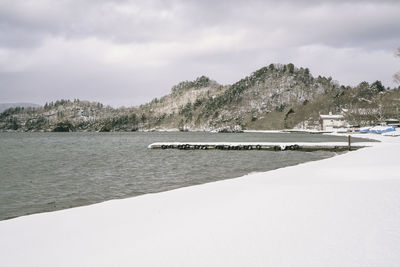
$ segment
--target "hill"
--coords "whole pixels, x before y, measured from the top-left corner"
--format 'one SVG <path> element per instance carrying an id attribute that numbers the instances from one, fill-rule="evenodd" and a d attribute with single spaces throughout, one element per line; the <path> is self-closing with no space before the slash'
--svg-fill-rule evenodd
<path id="1" fill-rule="evenodd" d="M 0 130 L 35 131 L 125 131 L 170 129 L 189 130 L 211 130 L 224 127 L 250 129 L 317 128 L 320 113 L 344 113 L 347 120 L 354 125 L 362 125 L 378 123 L 386 118 L 400 118 L 400 88 L 385 88 L 379 80 L 371 84 L 363 82 L 354 87 L 340 85 L 330 77 L 313 77 L 307 68 L 298 68 L 291 64 L 271 64 L 256 71 L 232 85 L 222 85 L 203 75 L 193 81 L 184 81 L 172 87 L 170 94 L 153 100 L 149 103 L 136 107 L 116 109 L 96 102 L 63 100 L 47 103 L 44 107 L 32 108 L 11 108 L 0 114 Z"/>
<path id="2" fill-rule="evenodd" d="M 313 77 L 307 68 L 297 68 L 292 64 L 283 65 L 279 64 L 271 64 L 256 71 L 232 85 L 222 86 L 206 77 L 201 77 L 195 81 L 182 83 L 173 88 L 170 94 L 160 99 L 156 99 L 146 105 L 141 106 L 140 110 L 146 118 L 145 128 L 151 129 L 164 128 L 178 128 L 182 130 L 210 130 L 223 127 L 232 127 L 238 125 L 245 129 L 278 129 L 298 127 L 318 127 L 319 113 L 341 113 L 346 110 L 346 119 L 355 125 L 376 123 L 387 117 L 399 117 L 399 105 L 394 99 L 400 99 L 399 88 L 395 89 L 385 88 L 378 80 L 372 84 L 364 82 L 355 87 L 345 86 L 340 85 L 330 77 Z"/>
<path id="3" fill-rule="evenodd" d="M 135 109 L 124 109 L 126 108 L 115 109 L 97 102 L 82 101 L 75 99 L 74 101 L 66 100 L 59 100 L 55 102 L 46 103 L 43 107 L 35 108 L 30 107 L 26 108 L 21 107 L 9 108 L 0 114 L 0 129 L 5 130 L 30 131 L 54 131 L 58 132 L 79 131 L 106 131 L 115 130 L 128 131 L 137 130 L 137 121 L 136 114 L 131 111 Z"/>

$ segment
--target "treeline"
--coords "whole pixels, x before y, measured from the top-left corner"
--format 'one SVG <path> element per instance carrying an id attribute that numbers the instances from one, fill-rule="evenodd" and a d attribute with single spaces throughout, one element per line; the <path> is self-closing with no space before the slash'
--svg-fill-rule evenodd
<path id="1" fill-rule="evenodd" d="M 87 101 L 82 101 L 78 99 L 75 99 L 72 101 L 68 99 L 62 99 L 58 100 L 50 102 L 46 102 L 44 106 L 42 107 L 46 110 L 50 110 L 59 106 L 63 106 L 69 104 L 76 103 L 80 105 L 81 106 L 89 106 L 94 104 L 98 108 L 100 109 L 104 107 L 105 106 L 101 103 L 97 102 L 93 102 L 91 103 Z"/>
<path id="2" fill-rule="evenodd" d="M 205 87 L 210 86 L 211 83 L 214 83 L 209 78 L 205 76 L 200 76 L 202 77 L 199 77 L 193 81 L 184 81 L 174 86 L 173 86 L 171 90 L 172 94 L 178 94 L 184 90 L 191 89 L 201 88 Z"/>

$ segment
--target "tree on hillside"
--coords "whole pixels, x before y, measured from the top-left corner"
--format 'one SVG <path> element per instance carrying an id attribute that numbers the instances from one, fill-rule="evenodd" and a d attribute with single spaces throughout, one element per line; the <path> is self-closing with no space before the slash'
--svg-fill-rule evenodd
<path id="1" fill-rule="evenodd" d="M 293 74 L 294 72 L 294 65 L 291 63 L 290 62 L 287 66 L 287 68 L 290 74 Z"/>
<path id="2" fill-rule="evenodd" d="M 385 88 L 380 81 L 377 80 L 377 81 L 371 84 L 370 89 L 375 92 L 381 92 L 385 90 Z"/>
<path id="3" fill-rule="evenodd" d="M 400 71 L 394 74 L 394 78 L 395 82 L 400 83 Z M 396 55 L 398 57 L 400 57 L 400 46 L 397 50 Z"/>

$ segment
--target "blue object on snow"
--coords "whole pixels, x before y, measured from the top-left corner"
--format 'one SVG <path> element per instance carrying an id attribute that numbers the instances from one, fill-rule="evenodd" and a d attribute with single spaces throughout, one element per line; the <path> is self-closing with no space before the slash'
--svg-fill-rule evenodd
<path id="1" fill-rule="evenodd" d="M 360 128 L 359 131 L 361 133 L 368 133 L 372 127 L 362 127 L 364 128 Z"/>
<path id="2" fill-rule="evenodd" d="M 393 126 L 386 126 L 388 127 L 381 126 L 377 126 L 379 127 L 374 127 L 369 129 L 369 132 L 379 134 L 395 131 L 395 127 Z"/>

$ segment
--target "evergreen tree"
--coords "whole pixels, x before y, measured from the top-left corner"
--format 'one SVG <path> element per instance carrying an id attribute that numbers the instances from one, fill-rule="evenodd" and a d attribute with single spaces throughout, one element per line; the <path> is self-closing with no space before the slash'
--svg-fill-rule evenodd
<path id="1" fill-rule="evenodd" d="M 372 91 L 377 92 L 381 92 L 385 90 L 385 89 L 381 82 L 377 80 L 378 81 L 374 81 L 376 82 L 372 83 L 370 87 Z"/>
<path id="2" fill-rule="evenodd" d="M 287 66 L 288 72 L 291 74 L 295 73 L 294 72 L 294 65 L 291 63 L 290 62 Z"/>

